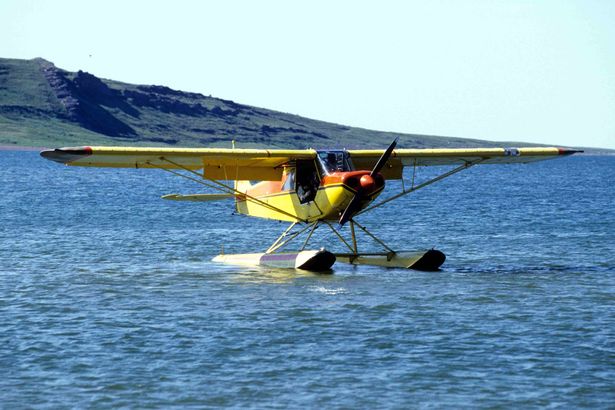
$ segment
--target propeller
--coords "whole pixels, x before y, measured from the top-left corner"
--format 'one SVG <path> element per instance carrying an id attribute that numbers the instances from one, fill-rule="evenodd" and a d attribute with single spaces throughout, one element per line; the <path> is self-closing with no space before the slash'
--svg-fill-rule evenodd
<path id="1" fill-rule="evenodd" d="M 384 166 L 388 160 L 393 151 L 397 144 L 398 140 L 398 138 L 396 138 L 382 155 L 374 167 L 370 174 L 372 177 L 380 171 Z"/>
<path id="2" fill-rule="evenodd" d="M 369 175 L 364 175 L 361 179 L 361 186 L 373 186 L 374 183 L 373 178 L 384 166 L 390 157 L 398 142 L 398 138 L 396 138 L 389 146 L 381 156 L 370 173 Z M 360 189 L 354 196 L 343 212 L 339 221 L 339 225 L 342 226 L 347 222 L 360 210 L 362 198 L 361 191 Z"/>

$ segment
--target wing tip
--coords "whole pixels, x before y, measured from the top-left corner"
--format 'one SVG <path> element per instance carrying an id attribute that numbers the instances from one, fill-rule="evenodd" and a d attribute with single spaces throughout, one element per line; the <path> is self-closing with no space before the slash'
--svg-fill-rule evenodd
<path id="1" fill-rule="evenodd" d="M 66 164 L 88 156 L 92 155 L 92 148 L 88 146 L 83 146 L 81 147 L 68 147 L 58 148 L 50 150 L 44 150 L 40 152 L 41 157 L 59 163 Z"/>
<path id="2" fill-rule="evenodd" d="M 584 153 L 584 150 L 573 149 L 563 148 L 558 148 L 559 154 L 560 155 L 572 155 L 578 153 Z"/>

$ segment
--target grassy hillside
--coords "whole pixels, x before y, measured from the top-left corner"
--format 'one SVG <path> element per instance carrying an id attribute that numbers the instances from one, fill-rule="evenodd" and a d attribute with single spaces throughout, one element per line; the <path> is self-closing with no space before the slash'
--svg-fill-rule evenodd
<path id="1" fill-rule="evenodd" d="M 168 145 L 192 147 L 205 146 L 228 146 L 233 138 L 243 147 L 301 148 L 312 147 L 341 147 L 354 148 L 383 147 L 398 135 L 401 147 L 462 147 L 515 145 L 510 143 L 410 134 L 395 134 L 339 125 L 237 103 L 196 93 L 176 91 L 164 86 L 136 85 L 101 79 L 81 71 L 76 73 L 63 70 L 42 59 L 24 60 L 0 59 L 0 145 L 49 147 L 79 145 Z"/>

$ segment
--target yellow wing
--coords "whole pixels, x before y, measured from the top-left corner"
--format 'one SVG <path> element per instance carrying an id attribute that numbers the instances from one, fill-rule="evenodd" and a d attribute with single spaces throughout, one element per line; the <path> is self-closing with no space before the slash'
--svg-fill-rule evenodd
<path id="1" fill-rule="evenodd" d="M 448 149 L 400 149 L 394 150 L 389 160 L 381 172 L 388 179 L 401 179 L 403 167 L 424 166 L 461 165 L 470 163 L 491 164 L 525 163 L 555 158 L 564 155 L 569 155 L 582 151 L 550 147 L 525 147 L 521 148 L 470 148 Z M 372 169 L 385 150 L 348 150 L 356 169 Z"/>
<path id="2" fill-rule="evenodd" d="M 72 166 L 139 168 L 189 169 L 193 170 L 202 169 L 207 178 L 219 180 L 280 180 L 282 173 L 282 165 L 298 159 L 316 159 L 317 152 L 311 149 L 301 150 L 230 149 L 216 148 L 162 148 L 106 147 L 94 146 L 61 148 L 40 152 L 44 158 Z M 518 148 L 426 149 L 395 149 L 382 172 L 387 179 L 398 179 L 402 177 L 403 167 L 412 166 L 458 165 L 478 162 L 482 164 L 525 163 L 569 155 L 580 151 L 549 147 Z M 365 170 L 372 169 L 385 150 L 348 150 L 356 169 Z"/>
<path id="3" fill-rule="evenodd" d="M 47 159 L 72 166 L 130 168 L 143 168 L 188 169 L 192 170 L 203 169 L 204 174 L 207 178 L 219 180 L 280 180 L 282 175 L 282 165 L 296 159 L 312 159 L 316 157 L 316 150 L 279 150 L 245 149 L 201 148 L 148 148 L 126 147 L 93 147 L 76 147 L 60 148 L 41 152 L 41 156 Z"/>

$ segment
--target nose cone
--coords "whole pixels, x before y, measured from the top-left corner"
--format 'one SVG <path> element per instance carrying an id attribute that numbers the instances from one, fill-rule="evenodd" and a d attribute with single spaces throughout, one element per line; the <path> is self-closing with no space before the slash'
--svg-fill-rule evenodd
<path id="1" fill-rule="evenodd" d="M 362 189 L 366 192 L 372 192 L 374 189 L 376 184 L 375 181 L 372 176 L 371 176 L 367 174 L 360 177 L 360 185 Z"/>

